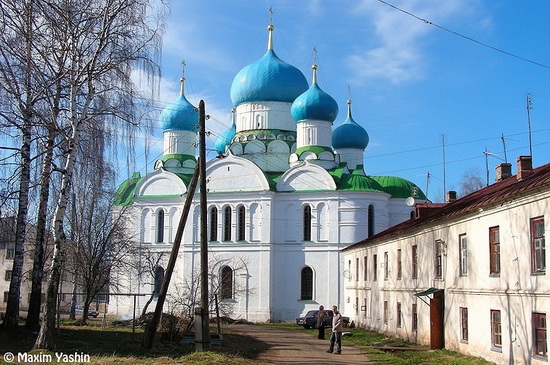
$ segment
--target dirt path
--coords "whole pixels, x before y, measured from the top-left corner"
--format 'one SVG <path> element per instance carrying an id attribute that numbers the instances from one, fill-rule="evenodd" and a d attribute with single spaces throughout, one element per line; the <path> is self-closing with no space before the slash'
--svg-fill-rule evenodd
<path id="1" fill-rule="evenodd" d="M 230 325 L 225 327 L 233 332 L 252 337 L 256 340 L 250 343 L 250 353 L 254 353 L 254 361 L 264 364 L 373 364 L 362 354 L 360 350 L 346 343 L 346 337 L 342 338 L 342 354 L 331 354 L 326 352 L 329 346 L 329 333 L 327 330 L 327 339 L 320 340 L 310 334 L 292 330 L 287 330 L 251 325 Z"/>

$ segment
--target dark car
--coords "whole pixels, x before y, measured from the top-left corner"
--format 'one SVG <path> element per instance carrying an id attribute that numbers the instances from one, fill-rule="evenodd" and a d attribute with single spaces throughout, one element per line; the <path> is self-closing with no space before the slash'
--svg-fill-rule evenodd
<path id="1" fill-rule="evenodd" d="M 317 328 L 317 321 L 319 310 L 309 310 L 304 317 L 296 318 L 296 324 L 303 326 L 306 329 L 313 328 Z M 332 310 L 324 310 L 325 316 L 323 323 L 325 327 L 332 327 L 332 322 L 333 314 Z M 349 317 L 342 316 L 343 324 L 346 327 L 349 323 Z"/>

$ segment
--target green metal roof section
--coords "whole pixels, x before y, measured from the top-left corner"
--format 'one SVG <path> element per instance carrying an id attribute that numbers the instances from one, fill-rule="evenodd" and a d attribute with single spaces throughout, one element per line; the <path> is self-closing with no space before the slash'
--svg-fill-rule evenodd
<path id="1" fill-rule="evenodd" d="M 278 172 L 274 173 L 268 172 L 264 172 L 264 174 L 267 180 L 271 191 L 276 191 L 276 187 L 277 183 L 280 179 L 282 177 L 282 173 Z"/>
<path id="2" fill-rule="evenodd" d="M 341 179 L 338 187 L 338 191 L 345 191 L 368 192 L 385 192 L 382 186 L 375 180 L 367 176 L 352 173 L 343 175 Z"/>
<path id="3" fill-rule="evenodd" d="M 135 172 L 132 177 L 122 183 L 119 187 L 115 195 L 114 206 L 130 206 L 133 202 L 133 197 L 136 187 L 138 183 L 142 178 L 139 172 Z"/>
<path id="4" fill-rule="evenodd" d="M 412 197 L 416 199 L 423 200 L 428 200 L 424 193 L 417 185 L 410 181 L 406 179 L 398 177 L 390 176 L 369 176 L 374 180 L 379 183 L 384 191 L 390 194 L 392 198 L 405 198 Z"/>
<path id="5" fill-rule="evenodd" d="M 175 154 L 167 154 L 163 156 L 161 160 L 165 163 L 169 160 L 177 160 L 182 166 L 185 161 L 191 160 L 194 162 L 198 161 L 194 158 L 196 157 L 191 155 Z"/>
<path id="6" fill-rule="evenodd" d="M 305 152 L 312 152 L 316 154 L 316 156 L 320 156 L 321 153 L 326 152 L 330 152 L 334 156 L 334 152 L 331 147 L 321 146 L 305 146 L 297 149 L 295 153 L 298 156 Z"/>

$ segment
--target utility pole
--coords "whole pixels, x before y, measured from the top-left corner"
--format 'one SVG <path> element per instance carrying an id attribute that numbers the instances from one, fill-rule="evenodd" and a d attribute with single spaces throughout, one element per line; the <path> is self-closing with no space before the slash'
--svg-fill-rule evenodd
<path id="1" fill-rule="evenodd" d="M 178 226 L 171 253 L 163 281 L 159 292 L 155 311 L 151 320 L 148 324 L 146 328 L 142 342 L 142 347 L 147 348 L 152 348 L 153 340 L 161 317 L 164 301 L 165 301 L 172 274 L 173 273 L 183 235 L 183 233 L 194 195 L 199 175 L 199 165 L 196 166 L 192 179 L 189 185 L 183 211 Z"/>
<path id="2" fill-rule="evenodd" d="M 199 106 L 199 157 L 200 179 L 200 252 L 201 303 L 201 307 L 195 308 L 195 347 L 197 352 L 207 351 L 210 349 L 209 316 L 208 285 L 208 263 L 207 218 L 207 201 L 206 176 L 205 172 L 206 168 L 206 155 L 205 108 L 204 101 L 200 99 Z"/>

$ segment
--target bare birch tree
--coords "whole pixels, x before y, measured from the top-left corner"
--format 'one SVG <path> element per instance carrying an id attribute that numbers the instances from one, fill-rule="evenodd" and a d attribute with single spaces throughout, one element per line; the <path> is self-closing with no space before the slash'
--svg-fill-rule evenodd
<path id="1" fill-rule="evenodd" d="M 82 131 L 100 115 L 113 124 L 123 122 L 138 124 L 134 117 L 135 93 L 131 79 L 132 67 L 142 67 L 153 74 L 158 70 L 153 56 L 160 48 L 162 19 L 161 15 L 163 8 L 154 7 L 160 3 L 146 0 L 93 0 L 84 2 L 73 0 L 59 0 L 39 3 L 40 15 L 44 17 L 44 30 L 52 36 L 52 45 L 42 57 L 54 69 L 63 70 L 62 74 L 66 85 L 61 112 L 57 120 L 58 130 L 63 131 L 62 156 L 63 165 L 59 169 L 61 184 L 58 198 L 55 204 L 53 223 L 54 247 L 50 275 L 48 280 L 44 316 L 38 337 L 34 348 L 53 348 L 55 344 L 55 324 L 56 302 L 66 240 L 65 216 L 69 199 Z"/>

